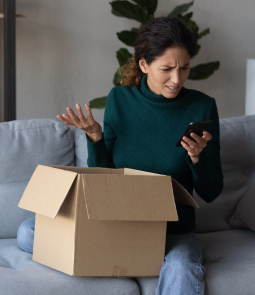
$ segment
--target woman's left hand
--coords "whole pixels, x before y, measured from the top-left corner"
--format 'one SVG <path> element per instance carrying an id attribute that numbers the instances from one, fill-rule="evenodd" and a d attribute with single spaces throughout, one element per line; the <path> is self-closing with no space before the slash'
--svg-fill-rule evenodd
<path id="1" fill-rule="evenodd" d="M 189 155 L 191 159 L 193 164 L 197 163 L 199 160 L 200 155 L 205 147 L 207 146 L 207 142 L 212 139 L 212 135 L 207 131 L 203 131 L 203 136 L 201 137 L 195 133 L 194 132 L 190 134 L 190 135 L 197 141 L 195 142 L 187 137 L 184 136 L 182 141 L 181 142 L 182 146 L 188 151 L 188 155 Z"/>

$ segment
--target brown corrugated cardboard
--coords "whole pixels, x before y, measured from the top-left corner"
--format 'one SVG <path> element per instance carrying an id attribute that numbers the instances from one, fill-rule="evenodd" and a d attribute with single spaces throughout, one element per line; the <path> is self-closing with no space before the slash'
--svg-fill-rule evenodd
<path id="1" fill-rule="evenodd" d="M 167 221 L 178 221 L 175 202 L 178 202 L 198 207 L 192 196 L 175 180 L 171 176 L 158 174 L 127 168 L 120 169 L 46 165 L 38 165 L 31 178 L 23 194 L 18 206 L 36 213 L 33 260 L 52 268 L 73 276 L 112 276 L 125 277 L 158 276 L 162 265 L 164 261 L 166 230 Z"/>

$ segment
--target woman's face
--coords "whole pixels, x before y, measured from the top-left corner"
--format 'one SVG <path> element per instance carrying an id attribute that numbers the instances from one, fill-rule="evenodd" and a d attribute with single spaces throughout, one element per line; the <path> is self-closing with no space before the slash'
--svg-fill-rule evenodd
<path id="1" fill-rule="evenodd" d="M 187 50 L 184 48 L 176 47 L 178 48 L 168 48 L 163 55 L 155 60 L 148 66 L 144 58 L 139 61 L 139 64 L 142 71 L 147 74 L 147 83 L 150 90 L 156 94 L 161 94 L 166 97 L 170 99 L 176 97 L 189 75 L 190 71 L 190 56 Z M 173 87 L 175 89 L 170 89 L 166 86 Z"/>

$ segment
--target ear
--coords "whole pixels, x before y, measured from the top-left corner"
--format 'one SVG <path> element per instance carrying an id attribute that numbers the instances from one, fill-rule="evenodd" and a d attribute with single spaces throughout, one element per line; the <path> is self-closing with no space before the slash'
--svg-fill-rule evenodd
<path id="1" fill-rule="evenodd" d="M 144 58 L 143 58 L 139 60 L 139 65 L 143 73 L 146 73 L 144 74 L 148 73 L 147 64 Z"/>

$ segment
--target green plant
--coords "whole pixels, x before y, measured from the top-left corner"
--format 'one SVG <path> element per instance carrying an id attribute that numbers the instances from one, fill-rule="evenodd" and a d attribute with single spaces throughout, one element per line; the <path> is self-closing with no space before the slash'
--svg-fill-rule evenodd
<path id="1" fill-rule="evenodd" d="M 135 3 L 125 0 L 116 0 L 112 2 L 109 2 L 112 7 L 111 13 L 119 17 L 124 17 L 135 20 L 141 23 L 139 28 L 132 28 L 130 31 L 126 30 L 117 33 L 118 39 L 126 45 L 129 46 L 134 47 L 138 31 L 140 27 L 152 19 L 154 19 L 154 14 L 159 0 L 131 0 Z M 195 34 L 197 40 L 210 33 L 210 29 L 208 28 L 200 32 L 198 27 L 195 21 L 191 19 L 193 15 L 193 12 L 185 13 L 195 1 L 192 1 L 188 3 L 176 6 L 167 16 L 170 17 L 175 16 L 183 20 L 188 28 Z M 188 79 L 193 80 L 198 80 L 205 79 L 212 75 L 215 70 L 219 69 L 220 62 L 218 61 L 196 65 L 190 69 L 190 73 Z M 120 48 L 116 53 L 120 69 L 132 55 L 126 48 Z M 107 96 L 96 98 L 90 101 L 90 108 L 96 108 L 101 109 L 105 107 Z M 121 77 L 118 73 L 119 68 L 114 75 L 113 83 L 116 86 L 122 85 L 120 83 Z M 201 46 L 197 44 L 196 56 L 199 53 Z"/>

